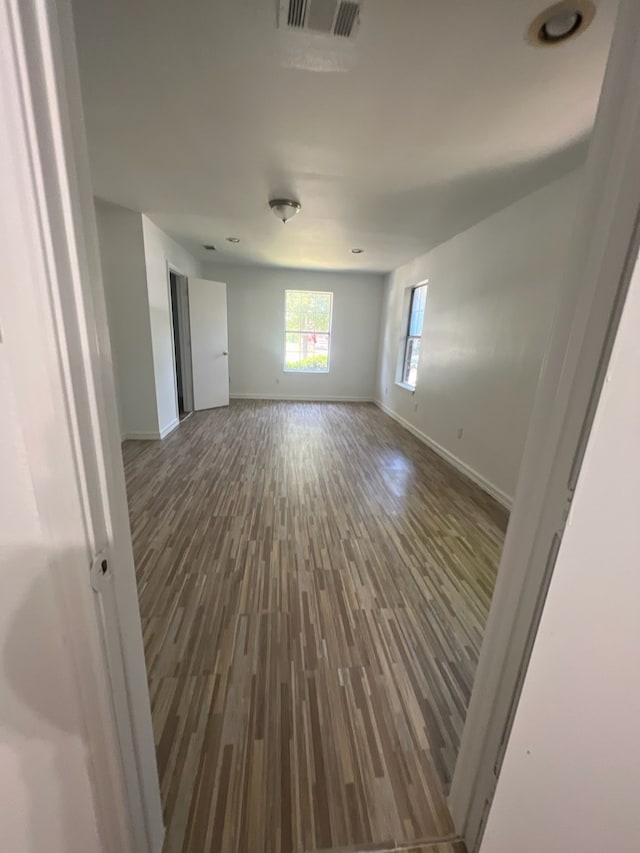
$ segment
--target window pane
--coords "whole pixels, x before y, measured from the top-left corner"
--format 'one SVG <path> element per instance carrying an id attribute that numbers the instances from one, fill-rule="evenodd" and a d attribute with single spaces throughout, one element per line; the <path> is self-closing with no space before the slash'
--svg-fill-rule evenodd
<path id="1" fill-rule="evenodd" d="M 315 331 L 328 332 L 330 327 L 331 311 L 331 294 L 317 293 L 316 295 L 315 316 Z"/>
<path id="2" fill-rule="evenodd" d="M 302 308 L 300 296 L 300 292 L 294 291 L 286 291 L 285 296 L 285 326 L 286 330 L 299 330 L 302 326 Z"/>
<path id="3" fill-rule="evenodd" d="M 405 383 L 413 387 L 416 387 L 420 347 L 420 338 L 408 338 L 407 343 L 403 380 Z"/>
<path id="4" fill-rule="evenodd" d="M 303 329 L 311 331 L 315 330 L 317 297 L 315 293 L 311 292 L 309 293 L 303 294 L 302 299 L 304 319 Z"/>
<path id="5" fill-rule="evenodd" d="M 414 336 L 419 337 L 422 333 L 427 290 L 427 285 L 423 285 L 414 289 L 412 293 L 410 319 L 408 332 L 409 336 Z"/>
<path id="6" fill-rule="evenodd" d="M 296 362 L 300 359 L 301 345 L 301 335 L 297 334 L 287 333 L 285 337 L 285 365 Z"/>
<path id="7" fill-rule="evenodd" d="M 312 332 L 295 335 L 287 334 L 285 365 L 286 370 L 297 370 L 307 372 L 327 372 L 329 365 L 329 335 Z"/>

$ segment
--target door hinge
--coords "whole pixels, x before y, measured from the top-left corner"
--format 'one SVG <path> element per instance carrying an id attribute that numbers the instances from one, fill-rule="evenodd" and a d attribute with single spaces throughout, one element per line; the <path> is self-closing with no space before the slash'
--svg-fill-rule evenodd
<path id="1" fill-rule="evenodd" d="M 105 584 L 111 576 L 110 567 L 108 556 L 106 551 L 102 551 L 95 555 L 91 564 L 90 571 L 90 579 L 92 587 L 96 592 L 102 592 Z"/>

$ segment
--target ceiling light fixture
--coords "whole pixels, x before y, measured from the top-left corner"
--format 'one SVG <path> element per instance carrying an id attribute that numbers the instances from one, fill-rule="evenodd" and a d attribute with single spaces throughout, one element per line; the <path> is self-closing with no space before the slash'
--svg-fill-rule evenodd
<path id="1" fill-rule="evenodd" d="M 540 32 L 540 37 L 547 41 L 559 41 L 567 38 L 577 30 L 582 22 L 582 17 L 581 13 L 575 10 L 569 11 L 561 11 L 549 18 L 542 26 Z"/>
<path id="2" fill-rule="evenodd" d="M 364 253 L 364 250 L 361 248 L 352 248 L 351 251 L 354 254 L 360 254 Z"/>
<path id="3" fill-rule="evenodd" d="M 240 242 L 240 239 L 236 237 L 228 237 L 227 236 L 226 241 L 231 243 L 236 244 Z"/>
<path id="4" fill-rule="evenodd" d="M 530 43 L 540 46 L 552 46 L 563 42 L 584 31 L 591 22 L 595 14 L 595 7 L 591 0 L 564 0 L 546 9 L 533 21 L 528 30 L 527 38 Z"/>
<path id="5" fill-rule="evenodd" d="M 215 251 L 216 249 L 217 248 L 213 245 L 209 244 L 205 244 L 204 246 L 203 244 L 203 248 L 208 251 Z"/>
<path id="6" fill-rule="evenodd" d="M 270 208 L 276 217 L 285 223 L 294 216 L 301 210 L 301 205 L 299 202 L 289 199 L 274 199 L 269 201 Z"/>

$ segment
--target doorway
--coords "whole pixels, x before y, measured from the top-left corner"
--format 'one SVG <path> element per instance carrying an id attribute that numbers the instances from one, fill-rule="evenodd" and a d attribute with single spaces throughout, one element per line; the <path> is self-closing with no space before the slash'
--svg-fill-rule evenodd
<path id="1" fill-rule="evenodd" d="M 191 414 L 194 408 L 193 401 L 193 380 L 189 310 L 188 285 L 187 279 L 174 270 L 169 269 L 169 279 L 172 335 L 176 393 L 178 416 L 181 422 Z"/>

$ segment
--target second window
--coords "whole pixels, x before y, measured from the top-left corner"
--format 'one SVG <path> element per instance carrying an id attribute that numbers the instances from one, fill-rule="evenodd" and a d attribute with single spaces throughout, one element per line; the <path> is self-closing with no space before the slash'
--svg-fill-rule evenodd
<path id="1" fill-rule="evenodd" d="M 402 377 L 402 383 L 412 388 L 416 387 L 421 341 L 422 329 L 423 325 L 427 291 L 427 283 L 412 288 L 410 300 L 407 333 L 405 341 Z"/>

